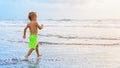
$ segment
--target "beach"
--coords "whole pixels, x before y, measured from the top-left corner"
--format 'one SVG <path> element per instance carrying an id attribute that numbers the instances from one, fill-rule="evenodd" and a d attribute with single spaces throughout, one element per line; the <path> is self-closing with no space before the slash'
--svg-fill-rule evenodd
<path id="1" fill-rule="evenodd" d="M 22 38 L 23 34 L 23 30 L 27 22 L 28 21 L 22 20 L 6 20 L 0 21 L 0 36 L 1 34 L 0 41 L 1 41 L 0 46 L 0 68 L 120 68 L 120 53 L 119 55 L 120 47 L 120 31 L 119 33 L 120 27 L 120 20 L 66 20 L 64 19 L 60 20 L 40 20 L 39 23 L 40 25 L 41 23 L 45 26 L 43 30 L 40 30 L 38 35 L 39 39 L 40 52 L 42 55 L 39 60 L 36 58 L 36 54 L 34 51 L 32 54 L 29 58 L 31 59 L 28 61 L 21 61 L 28 50 L 29 49 L 28 46 L 29 38 L 28 40 L 29 34 L 29 32 L 27 32 L 27 37 L 25 40 Z"/>

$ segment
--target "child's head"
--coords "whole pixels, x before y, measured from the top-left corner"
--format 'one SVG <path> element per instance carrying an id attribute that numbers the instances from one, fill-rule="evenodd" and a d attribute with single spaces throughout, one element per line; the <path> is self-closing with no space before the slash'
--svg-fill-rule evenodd
<path id="1" fill-rule="evenodd" d="M 30 21 L 36 21 L 37 20 L 37 16 L 36 12 L 29 12 L 29 13 L 28 17 Z"/>

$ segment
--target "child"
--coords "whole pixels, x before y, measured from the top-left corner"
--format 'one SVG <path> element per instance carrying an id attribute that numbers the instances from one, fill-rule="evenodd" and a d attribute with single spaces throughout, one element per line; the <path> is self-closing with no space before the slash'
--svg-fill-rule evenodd
<path id="1" fill-rule="evenodd" d="M 28 45 L 29 49 L 30 48 L 28 52 L 25 57 L 25 59 L 29 59 L 28 58 L 34 49 L 36 51 L 37 57 L 40 57 L 38 43 L 38 27 L 40 30 L 43 29 L 43 24 L 40 26 L 37 22 L 37 16 L 36 12 L 30 12 L 28 16 L 28 17 L 30 21 L 27 25 L 24 30 L 23 38 L 25 39 L 26 37 L 26 31 L 29 27 L 30 32 L 29 41 L 30 41 Z"/>

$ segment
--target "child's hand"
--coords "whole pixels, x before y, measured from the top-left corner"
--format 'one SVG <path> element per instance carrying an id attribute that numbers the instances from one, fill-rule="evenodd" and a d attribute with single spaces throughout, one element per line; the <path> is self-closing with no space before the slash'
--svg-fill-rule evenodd
<path id="1" fill-rule="evenodd" d="M 43 29 L 44 25 L 42 23 L 41 25 L 41 29 Z"/>
<path id="2" fill-rule="evenodd" d="M 27 36 L 23 35 L 23 38 L 26 39 L 26 37 Z"/>

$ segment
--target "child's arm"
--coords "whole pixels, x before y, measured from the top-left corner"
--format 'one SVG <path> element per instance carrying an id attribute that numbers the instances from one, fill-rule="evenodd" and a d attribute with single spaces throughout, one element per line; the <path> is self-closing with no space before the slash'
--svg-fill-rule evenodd
<path id="1" fill-rule="evenodd" d="M 37 25 L 40 30 L 43 29 L 44 25 L 43 24 L 39 25 L 37 22 Z"/>
<path id="2" fill-rule="evenodd" d="M 28 23 L 27 25 L 24 29 L 23 37 L 25 40 L 26 36 L 26 31 L 28 27 Z"/>

